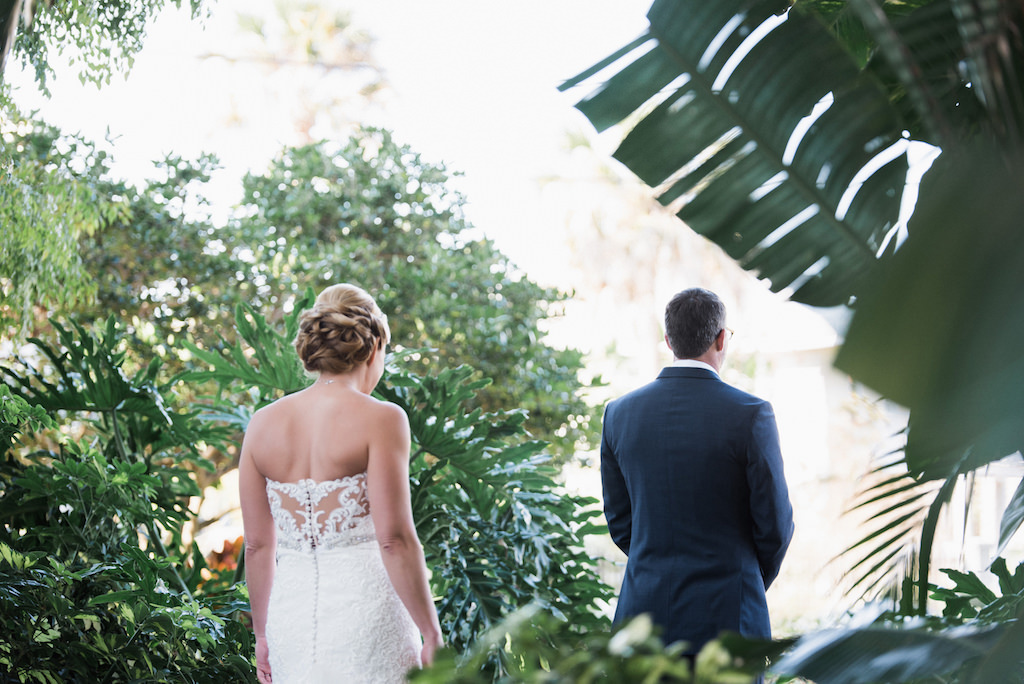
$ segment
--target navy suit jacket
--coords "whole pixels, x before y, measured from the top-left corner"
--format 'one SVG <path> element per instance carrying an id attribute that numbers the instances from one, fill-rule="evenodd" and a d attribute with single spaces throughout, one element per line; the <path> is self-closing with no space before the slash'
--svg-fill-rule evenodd
<path id="1" fill-rule="evenodd" d="M 614 621 L 649 612 L 667 644 L 683 639 L 689 644 L 686 653 L 694 653 L 725 629 L 756 638 L 771 638 L 765 591 L 777 575 L 794 529 L 774 413 L 769 403 L 726 384 L 710 370 L 672 366 L 664 369 L 655 381 L 609 403 L 605 409 L 601 449 L 601 466 L 605 512 L 612 539 L 629 556 Z"/>

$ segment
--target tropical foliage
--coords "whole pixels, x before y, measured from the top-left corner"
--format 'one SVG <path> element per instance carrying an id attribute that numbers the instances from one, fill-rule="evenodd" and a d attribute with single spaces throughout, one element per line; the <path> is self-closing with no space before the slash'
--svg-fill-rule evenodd
<path id="1" fill-rule="evenodd" d="M 1024 403 L 1024 364 L 1019 349 L 1022 319 L 1021 170 L 1023 9 L 1013 1 L 913 0 L 909 2 L 746 0 L 657 0 L 649 11 L 650 31 L 564 87 L 590 81 L 593 89 L 577 104 L 600 131 L 622 122 L 628 128 L 614 156 L 656 190 L 660 201 L 778 292 L 812 306 L 850 306 L 854 314 L 836 364 L 856 379 L 911 409 L 906 446 L 897 463 L 882 464 L 882 481 L 866 493 L 864 504 L 876 506 L 876 526 L 854 548 L 858 586 L 897 598 L 901 611 L 924 616 L 929 592 L 930 549 L 938 512 L 963 474 L 1020 451 L 1024 438 L 1020 416 Z M 924 652 L 889 635 L 860 642 L 864 657 L 915 658 Z M 1000 539 L 1004 545 L 1020 525 L 1024 503 L 1019 489 L 1004 516 Z M 881 671 L 845 667 L 846 679 L 822 675 L 822 681 L 873 681 Z M 1003 666 L 1017 666 L 1003 647 L 977 639 Z M 883 673 L 890 682 L 928 674 L 911 668 Z M 993 629 L 1019 645 L 1020 633 Z"/>
<path id="2" fill-rule="evenodd" d="M 582 76 L 589 76 L 622 58 L 632 61 L 604 80 L 576 106 L 601 130 L 628 119 L 633 124 L 613 156 L 657 190 L 659 201 L 674 208 L 689 227 L 713 240 L 745 268 L 756 271 L 777 293 L 788 289 L 795 300 L 819 306 L 844 305 L 872 267 L 896 216 L 907 165 L 904 157 L 885 165 L 849 203 L 848 187 L 864 166 L 881 152 L 901 140 L 902 125 L 882 89 L 860 72 L 841 46 L 815 17 L 790 9 L 787 1 L 740 1 L 712 3 L 659 1 L 650 10 L 651 31 Z M 810 132 L 794 137 L 795 130 L 816 108 L 820 109 Z M 800 45 L 800 59 L 794 58 L 793 45 Z"/>
<path id="3" fill-rule="evenodd" d="M 1001 557 L 990 566 L 999 589 L 998 595 L 977 573 L 943 569 L 952 586 L 947 588 L 933 587 L 931 598 L 943 605 L 941 615 L 924 618 L 908 618 L 904 611 L 886 611 L 876 606 L 863 611 L 854 625 L 813 634 L 804 638 L 775 665 L 775 670 L 784 674 L 798 674 L 814 681 L 847 684 L 875 682 L 922 682 L 941 681 L 953 684 L 978 684 L 1019 681 L 1024 674 L 1024 662 L 1019 651 L 1024 626 L 1024 562 L 1011 573 Z"/>
<path id="4" fill-rule="evenodd" d="M 19 681 L 62 682 L 123 681 L 255 681 L 251 673 L 252 637 L 238 614 L 247 607 L 247 595 L 233 583 L 232 570 L 213 571 L 190 538 L 195 521 L 189 502 L 200 493 L 188 464 L 208 467 L 197 446 L 218 434 L 198 421 L 196 413 L 174 411 L 171 385 L 159 382 L 159 361 L 130 377 L 124 371 L 116 327 L 111 323 L 95 331 L 57 325 L 58 343 L 34 342 L 46 363 L 15 363 L 2 368 L 5 384 L 0 384 L 3 459 L 0 468 L 0 621 L 0 669 Z"/>
<path id="5" fill-rule="evenodd" d="M 212 444 L 228 455 L 250 413 L 232 395 L 256 406 L 304 384 L 286 344 L 305 290 L 331 279 L 364 279 L 411 329 L 395 332 L 406 348 L 461 349 L 449 358 L 425 350 L 392 360 L 381 394 L 405 407 L 413 424 L 412 487 L 452 652 L 423 677 L 490 677 L 532 681 L 685 678 L 687 668 L 640 623 L 610 634 L 594 606 L 608 595 L 580 544 L 596 528 L 592 502 L 559 491 L 535 435 L 562 439 L 563 450 L 587 433 L 587 414 L 577 397 L 579 356 L 543 347 L 535 326 L 560 296 L 531 285 L 487 243 L 467 236 L 458 197 L 445 191 L 446 170 L 424 163 L 381 131 L 362 131 L 348 143 L 287 149 L 266 173 L 250 176 L 240 216 L 221 227 L 196 210 L 211 160 L 166 160 L 165 179 L 138 189 L 108 179 L 103 155 L 55 144 L 59 136 L 13 117 L 3 125 L 0 172 L 5 240 L 0 252 L 3 322 L 35 323 L 34 305 L 66 306 L 92 293 L 87 271 L 103 274 L 95 284 L 100 307 L 82 306 L 78 323 L 52 326 L 55 341 L 36 340 L 32 358 L 7 365 L 0 393 L 0 512 L 0 664 L 28 681 L 251 680 L 251 642 L 240 613 L 246 598 L 229 570 L 212 566 L 190 542 L 199 477 L 212 465 L 197 447 Z M 1021 573 L 994 563 L 998 594 L 973 574 L 948 570 L 949 588 L 929 585 L 929 531 L 958 477 L 1021 448 L 1024 369 L 1017 343 L 1024 331 L 1020 230 L 1022 8 L 1009 0 L 912 0 L 899 2 L 808 0 L 658 0 L 650 11 L 651 31 L 591 74 L 595 88 L 579 105 L 600 130 L 625 121 L 631 126 L 616 155 L 686 221 L 778 291 L 806 304 L 855 308 L 838 365 L 852 376 L 912 409 L 906 449 L 865 498 L 884 512 L 856 550 L 863 589 L 886 592 L 876 573 L 906 566 L 912 574 L 882 615 L 803 638 L 773 670 L 822 682 L 927 681 L 974 683 L 1020 679 Z M 31 64 L 43 89 L 51 72 L 48 57 L 70 40 L 82 51 L 83 77 L 99 82 L 130 59 L 160 2 L 45 3 L 0 1 L 1 47 Z M 708 651 L 706 681 L 776 655 L 789 644 L 748 645 L 723 640 Z M 1003 518 L 1004 544 L 1024 519 L 1024 482 Z M 221 390 L 199 411 L 178 398 L 201 381 Z M 916 150 L 941 150 L 916 195 Z M 413 270 L 405 299 L 383 285 Z M 194 362 L 199 369 L 186 387 L 176 373 Z M 940 617 L 925 614 L 927 596 L 946 607 Z M 513 405 L 545 418 L 538 430 Z M 908 563 L 905 542 L 922 539 Z M 234 310 L 237 295 L 254 306 Z M 146 276 L 153 263 L 171 266 Z"/>
<path id="6" fill-rule="evenodd" d="M 2 273 L 4 338 L 20 342 L 24 329 L 37 334 L 4 368 L 4 464 L 0 503 L 4 521 L 0 550 L 4 623 L 0 671 L 32 681 L 251 681 L 252 641 L 246 625 L 244 585 L 238 585 L 235 548 L 205 559 L 194 543 L 197 497 L 227 467 L 252 409 L 306 383 L 289 344 L 309 287 L 349 279 L 378 290 L 398 342 L 421 350 L 393 361 L 384 395 L 405 407 L 415 428 L 411 483 L 449 645 L 462 650 L 511 612 L 530 603 L 551 614 L 566 633 L 580 634 L 608 627 L 599 605 L 611 595 L 582 544 L 587 535 L 601 532 L 595 501 L 566 494 L 556 483 L 557 467 L 538 436 L 551 437 L 563 458 L 593 433 L 590 410 L 579 395 L 581 355 L 544 345 L 538 323 L 556 312 L 563 295 L 533 283 L 463 220 L 462 198 L 448 188 L 448 170 L 425 162 L 383 130 L 359 130 L 346 144 L 321 143 L 284 151 L 265 174 L 250 174 L 237 215 L 215 225 L 203 194 L 216 159 L 185 160 L 172 155 L 158 165 L 161 178 L 134 186 L 111 177 L 107 157 L 93 146 L 10 110 L 2 128 L 3 190 L 8 195 Z M 87 69 L 99 69 L 98 55 L 127 64 L 135 43 L 127 39 L 121 52 L 100 40 L 83 47 Z M 478 663 L 477 676 L 503 676 L 511 661 L 508 649 L 495 646 Z M 42 88 L 50 71 L 46 37 L 56 24 L 39 21 L 34 54 Z M 123 30 L 143 27 L 158 4 L 123 5 Z M 95 5 L 64 9 L 63 20 L 89 24 Z M 58 310 L 75 314 L 68 324 L 52 314 Z M 197 393 L 212 395 L 199 407 L 193 403 Z M 86 36 L 87 25 L 68 33 Z"/>
<path id="7" fill-rule="evenodd" d="M 750 684 L 753 674 L 763 669 L 764 655 L 779 649 L 773 644 L 747 642 L 731 634 L 706 646 L 693 663 L 680 655 L 684 647 L 681 643 L 666 647 L 661 641 L 648 616 L 640 616 L 613 629 L 581 634 L 574 632 L 567 624 L 532 606 L 519 611 L 487 633 L 467 653 L 460 655 L 449 649 L 443 650 L 431 668 L 415 673 L 411 681 L 417 684 L 471 684 L 479 681 L 480 666 L 494 649 L 505 649 L 510 653 L 508 674 L 499 681 L 506 683 L 595 682 L 677 682 L 681 684 Z"/>
<path id="8" fill-rule="evenodd" d="M 0 599 L 4 602 L 0 665 L 19 676 L 40 681 L 251 680 L 252 641 L 243 618 L 247 598 L 231 563 L 219 568 L 201 554 L 194 541 L 198 487 L 195 469 L 214 467 L 203 455 L 211 447 L 233 452 L 252 409 L 307 384 L 291 345 L 300 309 L 313 301 L 311 291 L 277 327 L 250 307 L 239 307 L 239 343 L 209 351 L 190 343 L 191 352 L 209 368 L 165 381 L 159 358 L 132 375 L 125 372 L 124 334 L 112 318 L 94 329 L 54 322 L 56 343 L 32 340 L 40 359 L 21 361 L 2 368 L 6 383 L 0 386 L 4 459 L 0 482 Z M 583 634 L 608 628 L 599 606 L 612 596 L 583 545 L 585 536 L 602 532 L 594 500 L 565 493 L 542 443 L 524 438 L 524 411 L 488 412 L 468 407 L 483 384 L 470 367 L 460 367 L 421 377 L 408 370 L 405 359 L 393 359 L 381 394 L 408 411 L 414 440 L 411 468 L 415 520 L 425 548 L 447 644 L 461 651 L 513 611 L 530 604 L 556 617 L 565 632 Z M 210 380 L 223 389 L 218 400 L 187 409 L 174 406 L 184 380 Z M 494 648 L 479 666 L 491 677 L 505 674 L 510 656 L 506 649 Z M 238 406 L 232 396 L 247 395 L 254 405 Z"/>
<path id="9" fill-rule="evenodd" d="M 746 684 L 769 663 L 769 681 L 829 684 L 876 684 L 883 681 L 919 684 L 985 684 L 1020 681 L 1024 668 L 1019 651 L 1024 603 L 1024 563 L 1011 573 L 1000 558 L 991 567 L 998 584 L 998 594 L 974 573 L 943 570 L 954 585 L 945 589 L 934 589 L 932 598 L 943 605 L 942 615 L 916 619 L 878 606 L 866 607 L 844 624 L 801 637 L 769 641 L 752 641 L 727 632 L 705 646 L 692 663 L 679 656 L 681 645 L 665 647 L 644 615 L 609 631 L 584 635 L 572 634 L 549 616 L 532 609 L 521 610 L 483 636 L 468 652 L 460 655 L 446 649 L 433 667 L 412 677 L 414 682 L 476 682 L 480 663 L 495 644 L 504 644 L 512 656 L 506 682 L 677 682 L 689 684 Z"/>

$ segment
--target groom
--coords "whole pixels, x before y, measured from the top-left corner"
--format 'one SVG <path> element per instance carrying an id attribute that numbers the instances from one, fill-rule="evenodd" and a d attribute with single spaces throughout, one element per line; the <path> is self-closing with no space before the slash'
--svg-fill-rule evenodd
<path id="1" fill-rule="evenodd" d="M 686 641 L 686 654 L 693 654 L 725 629 L 753 638 L 771 638 L 765 592 L 779 571 L 794 528 L 774 414 L 770 404 L 724 383 L 719 376 L 731 332 L 726 326 L 724 305 L 714 293 L 696 287 L 676 294 L 665 310 L 666 341 L 676 360 L 654 381 L 606 405 L 600 453 L 605 512 L 612 539 L 629 556 L 615 616 L 616 623 L 646 612 L 661 629 L 664 642 Z"/>

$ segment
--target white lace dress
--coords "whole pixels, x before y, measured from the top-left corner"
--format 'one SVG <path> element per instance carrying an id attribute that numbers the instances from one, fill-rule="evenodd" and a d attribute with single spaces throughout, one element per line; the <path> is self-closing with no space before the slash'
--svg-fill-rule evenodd
<path id="1" fill-rule="evenodd" d="M 366 477 L 365 473 L 337 480 L 318 482 L 308 479 L 293 484 L 267 480 L 267 492 L 277 532 L 277 564 L 269 603 L 266 632 L 274 684 L 309 683 L 383 684 L 402 683 L 409 669 L 418 666 L 421 640 L 418 630 L 397 595 L 385 571 L 366 496 Z"/>

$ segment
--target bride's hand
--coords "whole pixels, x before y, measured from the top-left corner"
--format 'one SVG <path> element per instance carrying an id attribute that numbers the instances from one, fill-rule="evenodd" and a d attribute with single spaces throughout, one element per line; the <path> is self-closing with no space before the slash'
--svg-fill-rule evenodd
<path id="1" fill-rule="evenodd" d="M 256 637 L 256 644 L 257 679 L 260 684 L 272 684 L 272 678 L 269 660 L 269 649 L 265 637 Z"/>
<path id="2" fill-rule="evenodd" d="M 434 659 L 434 655 L 437 649 L 443 646 L 443 642 L 440 635 L 436 635 L 433 639 L 429 638 L 425 638 L 421 652 L 421 666 L 425 668 L 432 664 Z"/>

